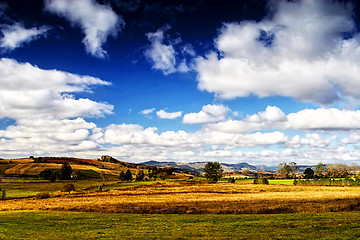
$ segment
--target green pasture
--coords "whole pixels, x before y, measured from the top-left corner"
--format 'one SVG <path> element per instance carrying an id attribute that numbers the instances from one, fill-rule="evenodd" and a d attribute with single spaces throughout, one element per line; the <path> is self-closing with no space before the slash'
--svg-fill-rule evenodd
<path id="1" fill-rule="evenodd" d="M 358 239 L 360 235 L 360 214 L 356 212 L 326 213 L 297 214 L 251 215 L 151 215 L 127 214 L 107 214 L 84 212 L 85 213 L 75 212 L 21 211 L 0 212 L 0 239 Z"/>
<path id="2" fill-rule="evenodd" d="M 270 185 L 271 184 L 276 184 L 289 185 L 293 185 L 293 183 L 294 179 L 268 179 Z"/>
<path id="3" fill-rule="evenodd" d="M 276 184 L 285 185 L 293 185 L 293 183 L 294 179 L 268 179 L 269 183 L 270 184 L 274 184 L 278 185 Z M 243 179 L 239 180 L 236 180 L 236 183 L 241 183 L 245 184 L 246 182 L 246 184 L 253 183 L 254 181 L 254 179 Z"/>
<path id="4" fill-rule="evenodd" d="M 51 193 L 61 191 L 66 183 L 73 183 L 77 191 L 86 188 L 92 189 L 92 190 L 96 189 L 104 184 L 109 185 L 117 182 L 103 182 L 100 180 L 76 180 L 78 181 L 72 180 L 60 180 L 55 182 L 51 182 L 47 180 L 32 180 L 10 179 L 5 179 L 0 180 L 0 188 L 5 189 L 7 198 L 18 197 L 23 197 L 34 196 L 42 192 L 47 192 Z"/>

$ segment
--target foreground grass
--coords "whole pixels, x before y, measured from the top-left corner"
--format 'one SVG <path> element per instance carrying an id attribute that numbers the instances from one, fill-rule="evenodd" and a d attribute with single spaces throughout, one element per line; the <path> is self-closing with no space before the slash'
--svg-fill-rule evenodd
<path id="1" fill-rule="evenodd" d="M 28 211 L 11 211 L 7 212 L 0 212 L 0 239 L 255 239 L 358 239 L 360 235 L 360 214 L 356 212 L 328 213 L 294 214 L 262 215 L 150 215 L 128 214 L 113 214 L 66 212 Z"/>

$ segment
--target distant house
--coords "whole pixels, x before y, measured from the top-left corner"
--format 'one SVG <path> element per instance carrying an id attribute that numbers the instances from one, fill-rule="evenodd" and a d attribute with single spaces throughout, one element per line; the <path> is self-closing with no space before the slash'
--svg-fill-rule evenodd
<path id="1" fill-rule="evenodd" d="M 73 179 L 77 179 L 79 177 L 77 173 L 76 172 L 72 172 L 70 175 L 70 178 Z"/>

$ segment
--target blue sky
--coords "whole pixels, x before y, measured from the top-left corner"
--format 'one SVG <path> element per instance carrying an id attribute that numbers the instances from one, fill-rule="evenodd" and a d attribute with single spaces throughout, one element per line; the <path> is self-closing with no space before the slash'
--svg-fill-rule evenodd
<path id="1" fill-rule="evenodd" d="M 360 156 L 360 113 L 359 109 L 360 89 L 360 63 L 359 4 L 352 1 L 305 0 L 301 1 L 184 1 L 56 0 L 32 1 L 8 0 L 0 3 L 0 158 L 13 158 L 31 156 L 70 156 L 92 158 L 109 155 L 124 161 L 141 162 L 150 160 L 186 162 L 207 161 L 276 165 L 282 162 L 294 161 L 299 164 L 334 163 L 358 163 Z"/>

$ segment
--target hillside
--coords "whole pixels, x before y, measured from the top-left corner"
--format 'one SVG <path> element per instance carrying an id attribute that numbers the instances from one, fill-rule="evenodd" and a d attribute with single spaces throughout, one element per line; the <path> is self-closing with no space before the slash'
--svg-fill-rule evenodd
<path id="1" fill-rule="evenodd" d="M 136 165 L 123 162 L 120 161 L 116 163 L 110 162 L 105 161 L 107 160 L 96 159 L 85 159 L 62 157 L 41 157 L 35 158 L 31 157 L 31 158 L 18 159 L 4 160 L 0 160 L 0 174 L 7 176 L 26 176 L 33 177 L 41 175 L 41 173 L 48 170 L 53 171 L 59 171 L 65 162 L 69 163 L 73 171 L 78 171 L 82 176 L 87 177 L 100 177 L 101 174 L 112 176 L 119 176 L 121 171 L 127 171 L 129 168 L 132 173 L 136 173 L 137 169 Z"/>

